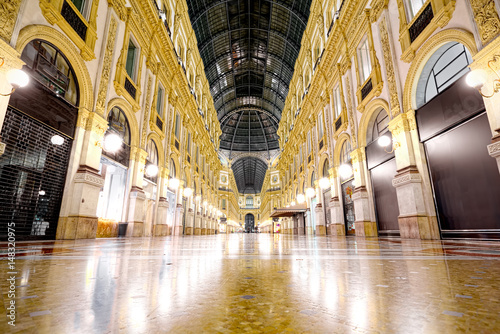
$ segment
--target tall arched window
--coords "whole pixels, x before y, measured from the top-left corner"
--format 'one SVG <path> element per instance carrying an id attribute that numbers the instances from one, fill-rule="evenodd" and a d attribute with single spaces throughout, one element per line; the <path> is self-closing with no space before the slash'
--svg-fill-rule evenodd
<path id="1" fill-rule="evenodd" d="M 429 59 L 423 69 L 417 85 L 416 100 L 418 109 L 452 84 L 459 79 L 470 70 L 468 66 L 472 61 L 472 56 L 465 46 L 456 42 L 450 42 L 440 47 Z"/>
<path id="2" fill-rule="evenodd" d="M 373 125 L 372 132 L 372 136 L 371 140 L 372 142 L 376 140 L 381 136 L 388 131 L 389 117 L 386 111 L 385 110 L 381 110 L 378 114 Z"/>
<path id="3" fill-rule="evenodd" d="M 104 155 L 123 165 L 128 167 L 129 163 L 130 147 L 130 130 L 128 121 L 123 111 L 119 107 L 115 107 L 111 109 L 108 115 L 108 128 L 105 135 L 112 133 L 118 134 L 122 139 L 122 148 L 113 153 L 103 150 L 103 155 Z"/>
<path id="4" fill-rule="evenodd" d="M 342 146 L 340 157 L 340 163 L 341 165 L 346 164 L 350 166 L 352 166 L 351 161 L 351 156 L 350 154 L 352 150 L 351 145 L 349 140 L 345 140 Z M 353 176 L 347 177 L 345 177 L 341 176 L 341 181 L 345 181 L 351 179 L 352 177 Z"/>
<path id="5" fill-rule="evenodd" d="M 329 171 L 330 167 L 329 166 L 329 162 L 327 158 L 324 162 L 322 172 L 322 177 L 329 177 Z"/>
<path id="6" fill-rule="evenodd" d="M 175 164 L 173 159 L 170 159 L 169 170 L 169 178 L 176 178 L 176 169 Z"/>
<path id="7" fill-rule="evenodd" d="M 158 152 L 157 147 L 155 143 L 152 139 L 150 139 L 146 147 L 147 156 L 146 161 L 146 165 L 151 164 L 158 166 Z M 145 178 L 155 183 L 157 182 L 157 175 L 152 176 L 145 174 Z"/>

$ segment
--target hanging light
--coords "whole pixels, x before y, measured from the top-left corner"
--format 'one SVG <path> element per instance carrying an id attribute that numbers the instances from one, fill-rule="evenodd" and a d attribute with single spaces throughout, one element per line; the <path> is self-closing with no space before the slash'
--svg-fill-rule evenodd
<path id="1" fill-rule="evenodd" d="M 319 180 L 319 185 L 321 189 L 326 189 L 330 187 L 331 186 L 330 181 L 327 177 L 324 177 Z"/>
<path id="2" fill-rule="evenodd" d="M 118 134 L 114 133 L 108 133 L 104 138 L 104 142 L 103 149 L 107 152 L 111 153 L 115 153 L 121 148 L 122 144 L 122 139 Z"/>
<path id="3" fill-rule="evenodd" d="M 203 206 L 206 207 L 207 206 L 207 202 L 206 199 L 203 203 Z"/>
<path id="4" fill-rule="evenodd" d="M 305 202 L 305 196 L 302 194 L 298 194 L 297 197 L 297 201 L 300 205 L 301 204 Z"/>
<path id="5" fill-rule="evenodd" d="M 145 175 L 148 177 L 155 177 L 158 173 L 158 166 L 154 164 L 148 164 L 146 167 L 145 171 Z"/>
<path id="6" fill-rule="evenodd" d="M 183 195 L 186 197 L 191 197 L 193 193 L 193 189 L 188 187 L 183 190 Z"/>
<path id="7" fill-rule="evenodd" d="M 201 199 L 201 195 L 196 195 L 195 198 L 195 199 L 198 203 Z"/>
<path id="8" fill-rule="evenodd" d="M 379 137 L 377 141 L 378 145 L 385 148 L 391 144 L 391 139 L 386 135 L 382 135 L 384 136 Z"/>
<path id="9" fill-rule="evenodd" d="M 175 190 L 176 189 L 179 187 L 179 183 L 180 183 L 178 179 L 174 178 L 173 178 L 169 180 L 169 187 Z"/>
<path id="10" fill-rule="evenodd" d="M 339 172 L 342 178 L 348 178 L 353 175 L 353 171 L 352 166 L 351 166 L 348 164 L 343 164 L 339 166 Z"/>
<path id="11" fill-rule="evenodd" d="M 312 198 L 315 197 L 316 193 L 314 189 L 315 188 L 310 188 L 312 187 L 306 189 L 306 195 L 308 198 Z"/>
<path id="12" fill-rule="evenodd" d="M 480 89 L 486 83 L 487 79 L 487 74 L 485 70 L 481 69 L 477 69 L 472 71 L 466 76 L 466 82 L 469 86 L 473 88 Z"/>
<path id="13" fill-rule="evenodd" d="M 53 145 L 57 145 L 59 146 L 63 144 L 64 142 L 64 138 L 62 136 L 58 135 L 55 135 L 51 137 L 51 142 Z"/>

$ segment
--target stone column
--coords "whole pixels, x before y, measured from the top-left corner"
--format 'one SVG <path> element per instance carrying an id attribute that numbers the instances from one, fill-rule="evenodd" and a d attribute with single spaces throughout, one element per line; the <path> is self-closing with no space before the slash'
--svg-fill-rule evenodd
<path id="1" fill-rule="evenodd" d="M 392 183 L 396 189 L 398 201 L 399 213 L 398 221 L 399 225 L 401 238 L 428 239 L 439 239 L 439 231 L 437 221 L 435 214 L 428 214 L 433 206 L 430 190 L 430 180 L 428 180 L 429 194 L 426 196 L 430 198 L 426 209 L 425 197 L 425 191 L 423 187 L 423 175 L 427 176 L 426 171 L 420 172 L 428 167 L 427 166 L 423 149 L 418 141 L 418 135 L 414 116 L 414 112 L 410 112 L 401 114 L 392 119 L 389 124 L 389 129 L 392 133 L 397 167 L 397 173 L 394 178 Z M 419 161 L 416 160 L 414 145 L 417 145 L 418 151 Z"/>
<path id="2" fill-rule="evenodd" d="M 316 223 L 316 235 L 319 236 L 325 236 L 326 234 L 326 230 L 324 213 L 323 208 L 321 203 L 318 203 L 314 209 L 315 213 Z"/>
<path id="3" fill-rule="evenodd" d="M 197 210 L 195 217 L 195 222 L 194 235 L 201 235 L 201 224 L 202 216 L 200 210 L 200 206 L 198 203 Z"/>
<path id="4" fill-rule="evenodd" d="M 140 237 L 144 236 L 144 231 L 145 203 L 146 197 L 142 188 L 147 152 L 140 148 L 131 148 L 131 156 L 134 161 L 132 173 L 132 185 L 129 196 L 128 219 L 127 236 L 134 237 Z"/>
<path id="5" fill-rule="evenodd" d="M 355 213 L 355 230 L 356 236 L 365 237 L 373 237 L 378 235 L 377 227 L 371 213 L 369 196 L 366 185 L 366 177 L 367 173 L 365 149 L 364 147 L 354 150 L 351 154 L 352 162 L 356 186 L 353 192 L 353 198 Z"/>
<path id="6" fill-rule="evenodd" d="M 298 231 L 298 235 L 304 235 L 306 234 L 306 230 L 304 226 L 304 220 L 306 219 L 305 215 L 307 214 L 305 213 L 301 213 L 296 216 L 297 217 Z"/>
<path id="7" fill-rule="evenodd" d="M 202 217 L 201 224 L 201 235 L 206 235 L 207 233 L 207 216 L 205 212 Z"/>
<path id="8" fill-rule="evenodd" d="M 343 215 L 343 210 L 339 198 L 339 185 L 340 181 L 338 175 L 338 167 L 334 167 L 329 170 L 331 185 L 331 191 L 332 197 L 329 204 L 330 206 L 331 223 L 329 227 L 330 229 L 329 234 L 336 236 L 345 236 L 345 225 Z"/>
<path id="9" fill-rule="evenodd" d="M 192 208 L 189 208 L 187 212 L 186 219 L 185 235 L 193 235 L 194 233 L 194 212 Z"/>
<path id="10" fill-rule="evenodd" d="M 153 232 L 153 236 L 164 236 L 168 235 L 168 229 L 167 220 L 169 204 L 166 199 L 166 195 L 167 191 L 166 183 L 168 179 L 168 169 L 161 167 L 158 175 L 159 197 L 157 210 L 156 215 L 156 219 Z"/>
<path id="11" fill-rule="evenodd" d="M 181 236 L 183 235 L 183 231 L 182 220 L 184 212 L 185 209 L 183 208 L 182 204 L 178 203 L 176 207 L 175 216 L 175 221 L 172 234 L 177 236 Z"/>
<path id="12" fill-rule="evenodd" d="M 78 140 L 73 144 L 73 153 L 77 147 L 81 148 L 78 166 L 78 161 L 74 161 L 69 168 L 79 166 L 74 175 L 68 175 L 71 179 L 66 184 L 63 204 L 60 212 L 67 212 L 67 217 L 60 217 L 56 235 L 56 239 L 75 239 L 96 238 L 98 219 L 96 215 L 100 190 L 104 184 L 104 180 L 99 173 L 99 168 L 102 146 L 103 137 L 108 125 L 107 121 L 97 114 L 80 108 L 77 125 Z"/>

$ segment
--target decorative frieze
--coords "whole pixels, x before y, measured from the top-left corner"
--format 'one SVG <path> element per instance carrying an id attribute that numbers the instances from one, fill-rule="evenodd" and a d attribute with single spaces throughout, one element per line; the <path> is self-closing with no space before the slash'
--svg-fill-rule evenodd
<path id="1" fill-rule="evenodd" d="M 391 112 L 393 117 L 397 115 L 401 112 L 400 102 L 399 100 L 395 69 L 393 61 L 393 57 L 391 49 L 389 36 L 387 28 L 387 22 L 384 16 L 379 26 L 383 53 L 384 58 L 386 75 L 386 79 L 388 83 L 388 87 L 389 91 Z"/>
<path id="2" fill-rule="evenodd" d="M 392 181 L 392 185 L 397 188 L 398 187 L 412 183 L 419 183 L 423 180 L 418 170 L 415 166 L 410 166 L 400 170 L 399 170 L 395 177 Z"/>
<path id="3" fill-rule="evenodd" d="M 487 146 L 489 155 L 495 158 L 500 157 L 500 141 L 493 143 Z"/>
<path id="4" fill-rule="evenodd" d="M 470 0 L 471 5 L 474 17 L 479 33 L 480 38 L 483 45 L 487 44 L 489 42 L 497 36 L 500 32 L 500 20 L 496 8 L 494 0 Z"/>
<path id="5" fill-rule="evenodd" d="M 110 76 L 112 59 L 117 29 L 117 23 L 115 18 L 111 16 L 111 20 L 109 26 L 109 30 L 107 40 L 106 49 L 103 61 L 101 78 L 100 80 L 95 112 L 104 117 L 106 110 L 106 100 L 108 89 L 108 84 Z"/>
<path id="6" fill-rule="evenodd" d="M 7 42 L 10 42 L 15 25 L 20 6 L 22 0 L 2 0 L 0 3 L 0 38 Z"/>
<path id="7" fill-rule="evenodd" d="M 74 178 L 74 182 L 77 183 L 84 183 L 92 185 L 96 187 L 103 187 L 104 185 L 104 178 L 96 172 L 92 171 L 89 167 L 85 168 L 84 167 L 80 167 Z"/>

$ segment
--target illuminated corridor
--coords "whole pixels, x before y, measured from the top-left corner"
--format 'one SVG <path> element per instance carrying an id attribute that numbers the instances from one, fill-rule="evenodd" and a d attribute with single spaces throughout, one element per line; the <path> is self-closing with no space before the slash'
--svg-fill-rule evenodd
<path id="1" fill-rule="evenodd" d="M 468 331 L 473 325 L 491 333 L 500 331 L 499 313 L 500 309 L 500 246 L 487 242 L 433 241 L 391 239 L 372 239 L 296 236 L 257 234 L 232 234 L 211 236 L 88 240 L 24 243 L 18 245 L 17 305 L 19 317 L 14 331 L 40 333 L 295 333 L 373 333 L 450 333 Z M 5 299 L 6 272 L 2 270 L 0 278 L 2 293 Z M 0 331 L 11 330 L 2 318 Z"/>

